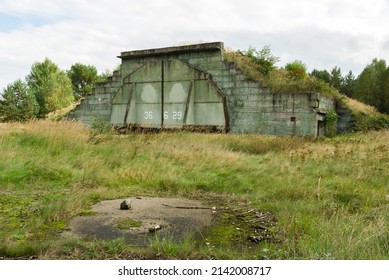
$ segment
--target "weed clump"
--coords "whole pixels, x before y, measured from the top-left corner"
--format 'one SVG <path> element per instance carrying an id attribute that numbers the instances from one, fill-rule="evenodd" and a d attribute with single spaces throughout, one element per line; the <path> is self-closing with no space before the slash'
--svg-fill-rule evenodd
<path id="1" fill-rule="evenodd" d="M 138 228 L 142 226 L 142 222 L 140 221 L 135 220 L 128 218 L 119 218 L 114 220 L 114 223 L 116 223 L 116 227 L 121 230 L 130 230 L 128 229 Z"/>

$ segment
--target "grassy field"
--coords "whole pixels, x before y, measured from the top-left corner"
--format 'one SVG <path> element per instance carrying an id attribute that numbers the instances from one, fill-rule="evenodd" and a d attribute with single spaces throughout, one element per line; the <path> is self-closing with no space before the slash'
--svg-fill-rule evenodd
<path id="1" fill-rule="evenodd" d="M 35 121 L 24 124 L 0 124 L 0 257 L 7 258 L 79 259 L 167 258 L 236 259 L 389 259 L 389 130 L 351 134 L 328 139 L 319 139 L 241 135 L 174 133 L 116 135 L 112 134 L 98 135 L 77 123 L 42 121 Z M 101 200 L 125 197 L 135 195 L 170 196 L 217 200 L 271 212 L 277 222 L 271 230 L 277 241 L 248 245 L 246 240 L 229 239 L 228 229 L 213 232 L 211 245 L 201 239 L 193 243 L 192 236 L 178 243 L 167 240 L 154 240 L 150 247 L 139 248 L 131 246 L 121 239 L 107 241 L 61 237 L 61 233 L 68 230 L 68 223 L 72 216 L 90 214 L 90 206 Z"/>

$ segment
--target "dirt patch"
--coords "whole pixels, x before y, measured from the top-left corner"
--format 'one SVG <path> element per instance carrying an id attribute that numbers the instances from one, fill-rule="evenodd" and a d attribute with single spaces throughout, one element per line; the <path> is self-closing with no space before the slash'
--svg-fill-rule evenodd
<path id="1" fill-rule="evenodd" d="M 203 204 L 201 201 L 178 198 L 136 197 L 127 198 L 131 205 L 131 209 L 127 210 L 120 210 L 120 205 L 124 199 L 103 201 L 93 206 L 92 210 L 95 215 L 89 216 L 76 216 L 70 223 L 71 232 L 66 233 L 66 235 L 74 235 L 84 237 L 96 238 L 108 240 L 118 238 L 124 238 L 130 243 L 134 245 L 148 245 L 151 239 L 157 235 L 162 238 L 168 238 L 174 240 L 179 240 L 187 234 L 201 235 L 212 223 L 215 210 Z M 123 221 L 128 223 L 126 227 L 120 226 Z"/>

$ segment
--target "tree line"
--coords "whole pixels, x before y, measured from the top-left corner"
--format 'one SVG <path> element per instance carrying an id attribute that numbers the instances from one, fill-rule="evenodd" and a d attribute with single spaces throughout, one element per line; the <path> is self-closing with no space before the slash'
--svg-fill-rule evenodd
<path id="1" fill-rule="evenodd" d="M 288 82 L 292 83 L 312 77 L 324 82 L 341 93 L 347 96 L 358 100 L 362 102 L 375 107 L 379 112 L 389 114 L 389 67 L 384 59 L 373 59 L 371 63 L 367 65 L 357 78 L 350 70 L 344 77 L 340 68 L 336 66 L 329 71 L 315 69 L 308 74 L 306 64 L 299 60 L 287 63 L 284 67 L 278 68 L 274 65 L 281 60 L 272 54 L 269 46 L 266 46 L 260 50 L 250 46 L 247 51 L 238 51 L 237 53 L 248 58 L 253 63 L 258 66 L 258 71 L 266 77 L 280 75 L 286 75 Z M 321 87 L 325 90 L 326 87 Z"/>
<path id="2" fill-rule="evenodd" d="M 110 74 L 108 71 L 99 75 L 95 66 L 78 63 L 73 64 L 68 71 L 61 70 L 54 62 L 47 58 L 42 62 L 37 62 L 32 65 L 30 72 L 26 77 L 24 81 L 20 79 L 8 85 L 2 92 L 2 100 L 0 100 L 0 121 L 10 122 L 11 121 L 18 121 L 22 122 L 35 118 L 44 118 L 48 113 L 70 106 L 74 101 L 92 93 L 93 88 L 96 83 L 105 81 Z"/>
<path id="3" fill-rule="evenodd" d="M 73 102 L 91 93 L 95 84 L 104 81 L 111 74 L 107 71 L 99 75 L 95 66 L 74 63 L 69 70 L 63 71 L 47 57 L 43 62 L 37 62 L 32 65 L 31 70 L 25 81 L 18 80 L 8 85 L 1 94 L 0 107 L 0 121 L 24 121 L 34 118 L 43 118 L 49 113 L 68 106 Z M 385 60 L 375 58 L 363 70 L 357 78 L 350 70 L 344 77 L 340 68 L 336 66 L 330 71 L 314 69 L 311 73 L 307 73 L 307 66 L 301 61 L 297 60 L 286 64 L 283 68 L 293 81 L 310 77 L 320 80 L 348 96 L 375 107 L 379 112 L 389 114 L 389 68 Z M 276 69 L 275 65 L 280 59 L 272 54 L 268 45 L 259 51 L 251 47 L 246 51 L 237 51 L 242 55 L 249 58 L 252 62 L 259 66 L 258 71 L 267 76 Z"/>
<path id="4" fill-rule="evenodd" d="M 366 66 L 356 79 L 351 70 L 343 77 L 340 67 L 335 67 L 329 72 L 326 70 L 313 70 L 310 74 L 328 83 L 337 89 L 342 93 L 350 97 L 375 107 L 379 112 L 389 114 L 389 66 L 387 65 L 385 60 L 374 58 L 371 63 Z"/>

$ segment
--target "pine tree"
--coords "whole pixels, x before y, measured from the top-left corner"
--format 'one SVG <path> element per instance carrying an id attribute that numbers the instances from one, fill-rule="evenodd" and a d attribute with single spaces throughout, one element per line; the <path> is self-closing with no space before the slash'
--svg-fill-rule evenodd
<path id="1" fill-rule="evenodd" d="M 310 75 L 315 77 L 327 83 L 330 83 L 331 76 L 329 72 L 326 70 L 320 70 L 314 69 L 311 73 Z"/>
<path id="2" fill-rule="evenodd" d="M 330 84 L 337 89 L 340 90 L 342 89 L 343 81 L 342 73 L 340 68 L 336 66 L 331 70 L 330 75 Z"/>
<path id="3" fill-rule="evenodd" d="M 355 77 L 352 72 L 353 71 L 349 71 L 347 75 L 343 78 L 343 83 L 341 87 L 341 92 L 345 94 L 350 97 L 353 97 L 354 93 L 355 83 Z"/>
<path id="4" fill-rule="evenodd" d="M 16 121 L 23 122 L 36 117 L 39 110 L 39 106 L 36 100 L 35 95 L 30 92 L 26 84 L 21 81 L 22 80 L 18 80 L 13 83 L 8 85 L 4 90 L 2 94 L 4 100 L 0 100 L 0 114 L 2 121 L 10 122 L 11 121 Z"/>

